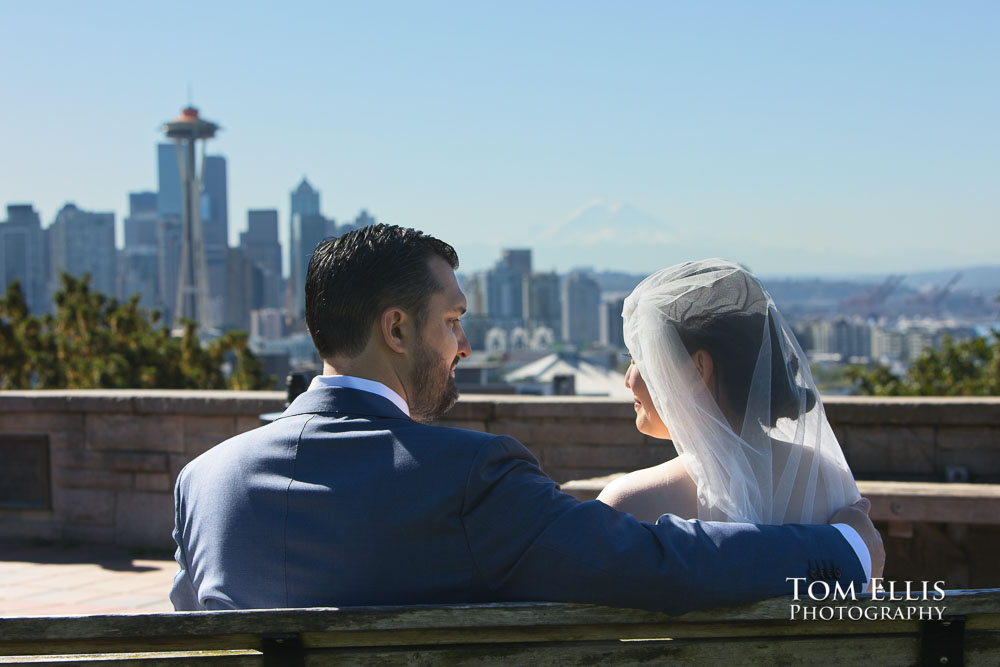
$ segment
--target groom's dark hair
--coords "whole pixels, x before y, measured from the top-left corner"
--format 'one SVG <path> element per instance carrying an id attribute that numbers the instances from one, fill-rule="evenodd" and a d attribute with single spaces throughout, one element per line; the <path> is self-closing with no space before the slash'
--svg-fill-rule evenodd
<path id="1" fill-rule="evenodd" d="M 434 255 L 443 258 L 453 270 L 459 267 L 458 255 L 452 246 L 423 232 L 394 225 L 377 224 L 360 228 L 338 237 L 329 238 L 318 244 L 310 259 L 305 284 L 305 313 L 307 326 L 316 348 L 323 359 L 341 355 L 352 356 L 360 354 L 367 343 L 372 325 L 386 308 L 397 305 L 413 317 L 419 328 L 425 320 L 427 303 L 432 293 L 442 290 L 430 270 L 429 261 Z"/>

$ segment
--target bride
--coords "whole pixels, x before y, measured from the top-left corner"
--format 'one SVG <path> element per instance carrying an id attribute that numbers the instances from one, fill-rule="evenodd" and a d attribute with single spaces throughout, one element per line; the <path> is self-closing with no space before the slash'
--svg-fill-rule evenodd
<path id="1" fill-rule="evenodd" d="M 641 433 L 673 441 L 678 458 L 616 479 L 603 490 L 598 499 L 643 521 L 654 521 L 665 512 L 687 518 L 767 524 L 825 523 L 835 511 L 860 499 L 858 489 L 825 414 L 804 353 L 760 282 L 746 270 L 726 260 L 711 259 L 677 265 L 648 276 L 624 301 L 624 339 L 633 359 L 625 380 L 635 397 L 636 425 Z"/>

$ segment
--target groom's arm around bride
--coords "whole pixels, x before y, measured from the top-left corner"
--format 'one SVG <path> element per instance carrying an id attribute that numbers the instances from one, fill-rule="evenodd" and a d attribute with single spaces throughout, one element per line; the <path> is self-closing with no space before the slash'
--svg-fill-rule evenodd
<path id="1" fill-rule="evenodd" d="M 642 523 L 597 501 L 582 503 L 561 492 L 522 445 L 510 437 L 427 425 L 455 402 L 454 366 L 470 352 L 460 321 L 466 303 L 454 274 L 458 259 L 450 245 L 412 230 L 377 224 L 322 243 L 311 259 L 306 286 L 307 323 L 324 364 L 324 373 L 271 424 L 230 439 L 190 463 L 177 479 L 175 528 L 179 569 L 170 597 L 178 609 L 332 606 L 526 600 L 576 601 L 664 610 L 674 613 L 792 593 L 790 578 L 825 579 L 860 588 L 869 576 L 861 562 L 868 555 L 877 577 L 881 568 L 881 542 L 863 510 L 849 508 L 835 519 L 853 528 L 790 525 L 775 526 L 687 521 L 665 514 L 655 524 Z M 859 556 L 843 533 L 865 541 Z"/>

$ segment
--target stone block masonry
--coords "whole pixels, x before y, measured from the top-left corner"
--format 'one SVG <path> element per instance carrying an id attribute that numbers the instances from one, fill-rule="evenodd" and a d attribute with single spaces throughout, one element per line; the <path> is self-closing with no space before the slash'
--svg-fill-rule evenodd
<path id="1" fill-rule="evenodd" d="M 259 425 L 259 414 L 280 410 L 284 400 L 283 392 L 113 390 L 0 392 L 0 438 L 34 434 L 48 437 L 51 507 L 43 508 L 0 504 L 0 538 L 44 538 L 115 544 L 128 547 L 171 549 L 172 489 L 178 472 L 188 461 L 221 441 Z M 970 482 L 1000 482 L 1000 398 L 942 399 L 828 398 L 825 407 L 858 479 L 944 481 L 946 466 L 966 465 Z M 581 397 L 474 396 L 462 399 L 440 424 L 515 436 L 533 451 L 545 471 L 559 483 L 659 464 L 675 455 L 671 443 L 648 438 L 635 431 L 633 407 L 628 403 Z"/>
<path id="2" fill-rule="evenodd" d="M 184 464 L 219 442 L 258 425 L 260 413 L 281 409 L 284 397 L 282 392 L 139 391 L 58 391 L 0 392 L 0 434 L 39 434 L 47 436 L 50 456 L 51 508 L 30 510 L 0 505 L 0 537 L 52 539 L 114 544 L 133 548 L 171 549 L 173 483 Z"/>

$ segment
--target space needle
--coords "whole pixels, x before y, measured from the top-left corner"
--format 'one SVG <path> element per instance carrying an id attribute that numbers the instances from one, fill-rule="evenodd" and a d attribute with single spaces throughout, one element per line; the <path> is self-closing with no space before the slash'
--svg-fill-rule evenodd
<path id="1" fill-rule="evenodd" d="M 203 144 L 200 169 L 196 169 L 197 161 L 196 143 L 200 140 L 205 141 L 214 136 L 219 126 L 200 117 L 197 109 L 191 105 L 183 109 L 179 117 L 163 125 L 163 130 L 168 138 L 173 139 L 177 148 L 178 161 L 183 200 L 181 253 L 173 323 L 175 335 L 182 330 L 181 317 L 197 321 L 202 332 L 210 331 L 214 325 L 209 304 L 208 281 L 204 248 L 204 235 L 201 214 L 201 180 L 204 170 L 205 149 Z"/>

